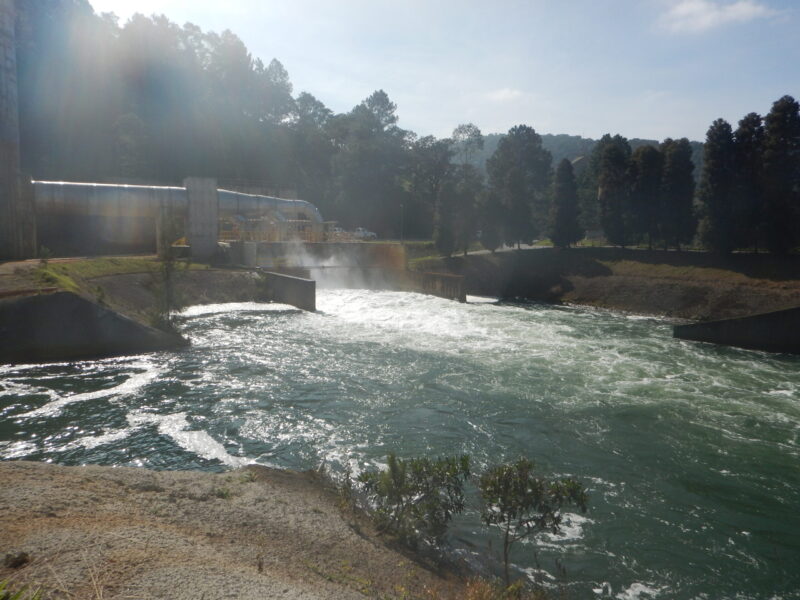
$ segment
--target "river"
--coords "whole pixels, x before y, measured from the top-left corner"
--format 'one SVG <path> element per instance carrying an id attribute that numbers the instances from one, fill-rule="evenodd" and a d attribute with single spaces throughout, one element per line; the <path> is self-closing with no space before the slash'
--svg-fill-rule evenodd
<path id="1" fill-rule="evenodd" d="M 316 313 L 304 313 L 283 305 L 235 304 L 190 307 L 180 315 L 180 326 L 193 343 L 186 351 L 75 363 L 0 366 L 0 458 L 48 461 L 70 465 L 91 463 L 167 469 L 220 470 L 253 462 L 298 470 L 325 465 L 334 473 L 376 467 L 392 451 L 403 457 L 468 453 L 476 470 L 523 455 L 534 459 L 545 475 L 577 477 L 590 491 L 590 509 L 585 515 L 567 514 L 562 532 L 520 547 L 514 558 L 518 572 L 533 574 L 537 564 L 545 581 L 554 584 L 557 558 L 565 568 L 569 597 L 800 599 L 800 357 L 781 356 L 674 340 L 666 321 L 591 309 L 520 303 L 499 303 L 472 297 L 467 305 L 410 293 L 321 289 Z M 487 553 L 487 534 L 472 509 L 452 527 L 452 547 L 467 559 Z"/>

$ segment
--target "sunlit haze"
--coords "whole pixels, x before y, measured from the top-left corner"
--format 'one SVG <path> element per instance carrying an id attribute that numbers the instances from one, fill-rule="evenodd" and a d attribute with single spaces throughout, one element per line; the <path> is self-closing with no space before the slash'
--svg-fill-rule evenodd
<path id="1" fill-rule="evenodd" d="M 608 131 L 628 136 L 661 139 L 668 136 L 702 140 L 709 124 L 718 116 L 734 122 L 750 111 L 766 113 L 775 98 L 800 91 L 799 5 L 789 0 L 572 0 L 568 2 L 409 2 L 395 3 L 360 0 L 338 3 L 313 0 L 291 3 L 268 0 L 234 0 L 227 2 L 203 0 L 91 0 L 96 12 L 114 12 L 123 24 L 134 12 L 163 14 L 178 24 L 193 22 L 204 30 L 231 30 L 243 40 L 254 57 L 280 60 L 289 72 L 295 93 L 309 91 L 337 112 L 347 111 L 376 89 L 384 89 L 398 106 L 401 126 L 423 134 L 448 135 L 456 124 L 472 121 L 486 133 L 504 131 L 517 123 L 528 123 L 539 131 L 598 137 Z"/>

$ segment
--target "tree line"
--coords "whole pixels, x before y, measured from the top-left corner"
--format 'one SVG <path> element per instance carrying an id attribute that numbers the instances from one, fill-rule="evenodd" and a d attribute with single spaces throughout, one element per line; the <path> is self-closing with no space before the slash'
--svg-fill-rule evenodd
<path id="1" fill-rule="evenodd" d="M 681 245 L 696 242 L 711 251 L 726 254 L 738 249 L 757 251 L 763 247 L 774 253 L 786 254 L 800 245 L 800 104 L 789 95 L 776 100 L 766 117 L 751 112 L 741 119 L 735 132 L 724 119 L 716 119 L 709 128 L 704 146 L 703 165 L 697 186 L 693 175 L 692 150 L 688 140 L 665 140 L 659 147 L 643 146 L 633 151 L 624 137 L 606 135 L 595 148 L 584 181 L 590 191 L 595 187 L 601 225 L 605 238 L 612 244 L 624 246 L 646 243 L 651 249 L 655 243 L 680 249 Z"/>
<path id="2" fill-rule="evenodd" d="M 448 138 L 421 137 L 398 126 L 397 106 L 383 90 L 377 90 L 347 112 L 336 113 L 306 90 L 295 94 L 289 75 L 277 58 L 266 64 L 251 54 L 233 32 L 205 32 L 190 22 L 180 27 L 163 16 L 134 16 L 122 26 L 112 15 L 96 15 L 86 0 L 17 0 L 17 33 L 22 165 L 25 172 L 39 179 L 149 182 L 178 185 L 188 175 L 215 177 L 223 185 L 245 184 L 272 190 L 289 190 L 317 205 L 327 220 L 336 220 L 345 228 L 364 226 L 384 237 L 434 239 L 442 254 L 466 251 L 477 240 L 490 249 L 548 237 L 559 247 L 581 240 L 585 231 L 600 232 L 611 244 L 680 247 L 697 238 L 716 252 L 745 247 L 787 251 L 797 244 L 798 144 L 796 103 L 788 97 L 764 119 L 749 114 L 735 133 L 718 120 L 709 131 L 703 162 L 699 144 L 683 139 L 656 143 L 607 135 L 597 142 L 575 136 L 543 136 L 527 125 L 515 126 L 507 134 L 485 136 L 472 124 L 459 125 Z M 570 152 L 590 153 L 572 166 Z"/>

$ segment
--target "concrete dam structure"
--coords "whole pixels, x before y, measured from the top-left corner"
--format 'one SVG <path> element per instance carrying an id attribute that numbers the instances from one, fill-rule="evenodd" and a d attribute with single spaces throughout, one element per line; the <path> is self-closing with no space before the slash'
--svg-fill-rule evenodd
<path id="1" fill-rule="evenodd" d="M 181 237 L 192 247 L 192 255 L 201 260 L 211 257 L 216 252 L 218 240 L 254 237 L 279 241 L 294 239 L 312 241 L 323 236 L 324 228 L 322 216 L 314 205 L 303 200 L 277 198 L 216 189 L 216 180 L 204 178 L 187 178 L 182 187 L 34 181 L 32 185 L 36 210 L 39 243 L 57 254 L 93 254 L 105 252 L 153 252 L 161 244 L 171 244 Z"/>

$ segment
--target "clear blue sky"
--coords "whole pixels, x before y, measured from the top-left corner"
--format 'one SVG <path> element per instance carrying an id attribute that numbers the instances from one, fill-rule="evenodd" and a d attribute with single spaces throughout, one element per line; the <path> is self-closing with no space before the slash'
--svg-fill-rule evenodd
<path id="1" fill-rule="evenodd" d="M 646 138 L 683 137 L 702 140 L 711 121 L 721 116 L 734 124 L 749 111 L 766 113 L 774 100 L 787 93 L 800 98 L 800 0 L 495 0 L 405 0 L 401 2 L 367 0 L 90 0 L 97 12 L 115 12 L 123 24 L 134 12 L 163 14 L 179 24 L 191 21 L 205 30 L 231 30 L 243 40 L 255 58 L 280 60 L 288 71 L 296 93 L 309 91 L 336 112 L 348 111 L 375 90 L 383 88 L 398 106 L 399 125 L 423 135 L 447 136 L 458 123 L 473 122 L 485 133 L 502 132 L 522 122 L 542 133 L 565 133 L 596 138 L 607 132 Z"/>

